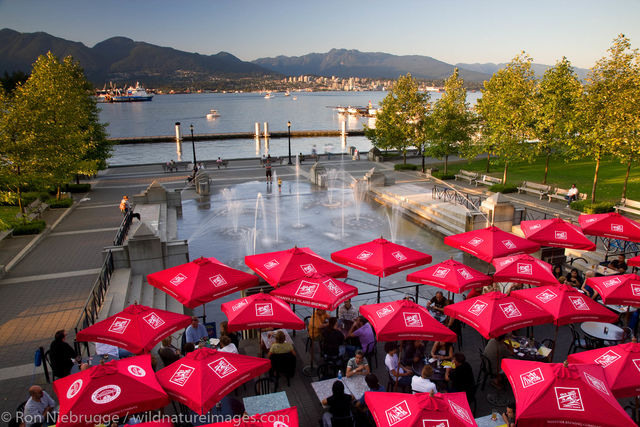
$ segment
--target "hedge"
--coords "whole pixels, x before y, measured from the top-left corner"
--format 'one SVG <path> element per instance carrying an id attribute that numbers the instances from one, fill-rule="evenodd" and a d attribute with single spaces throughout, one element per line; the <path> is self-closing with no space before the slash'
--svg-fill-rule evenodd
<path id="1" fill-rule="evenodd" d="M 570 204 L 571 208 L 578 211 L 582 212 L 586 214 L 592 214 L 612 212 L 614 211 L 614 203 L 610 202 L 597 202 L 593 204 L 588 200 L 581 200 L 579 201 L 575 201 Z"/>
<path id="2" fill-rule="evenodd" d="M 86 183 L 88 184 L 66 184 L 63 188 L 64 191 L 72 193 L 85 193 L 91 190 L 91 184 Z"/>
<path id="3" fill-rule="evenodd" d="M 505 194 L 509 193 L 513 193 L 517 191 L 517 185 L 513 184 L 495 184 L 489 187 L 489 191 L 494 192 L 499 192 Z"/>
<path id="4" fill-rule="evenodd" d="M 395 164 L 394 166 L 394 170 L 398 171 L 401 170 L 412 170 L 414 171 L 418 169 L 418 165 L 412 164 Z"/>
<path id="5" fill-rule="evenodd" d="M 46 226 L 45 221 L 41 220 L 34 220 L 27 223 L 23 223 L 19 221 L 12 223 L 13 233 L 14 236 L 19 235 L 24 235 L 37 234 L 41 232 Z"/>
<path id="6" fill-rule="evenodd" d="M 54 209 L 57 208 L 66 208 L 70 207 L 73 203 L 73 199 L 69 198 L 63 198 L 58 200 L 54 199 L 51 199 L 48 203 L 50 208 Z"/>
<path id="7" fill-rule="evenodd" d="M 455 174 L 449 174 L 451 173 L 445 174 L 442 172 L 432 172 L 431 176 L 441 180 L 450 180 L 455 179 Z"/>

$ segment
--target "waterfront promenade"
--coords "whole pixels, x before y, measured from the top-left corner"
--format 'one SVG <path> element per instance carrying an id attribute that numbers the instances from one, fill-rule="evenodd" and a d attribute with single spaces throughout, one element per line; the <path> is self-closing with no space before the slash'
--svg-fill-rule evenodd
<path id="1" fill-rule="evenodd" d="M 33 355 L 38 346 L 43 346 L 47 349 L 57 329 L 73 329 L 102 263 L 102 249 L 111 244 L 122 218 L 117 206 L 122 195 L 139 193 L 155 180 L 169 189 L 184 188 L 187 172 L 164 173 L 160 165 L 115 167 L 102 172 L 91 182 L 92 190 L 88 194 L 78 196 L 73 208 L 63 210 L 48 210 L 45 215 L 48 227 L 43 236 L 10 238 L 0 242 L 0 263 L 11 267 L 0 283 L 0 345 L 3 350 L 0 354 L 0 388 L 2 392 L 2 411 L 14 411 L 17 405 L 28 398 L 27 389 L 32 383 L 41 384 L 50 394 L 53 388 L 45 382 L 41 367 L 35 369 L 34 377 Z M 310 386 L 311 379 L 302 376 L 302 369 L 308 357 L 303 350 L 306 333 L 297 334 L 296 346 L 299 350 L 298 373 L 292 382 L 291 389 L 285 386 L 291 403 L 300 407 L 301 423 L 306 421 L 316 425 L 321 413 L 321 408 Z M 378 164 L 333 156 L 331 161 L 322 161 L 329 168 L 341 165 L 355 177 L 361 177 L 373 167 L 396 175 L 396 188 L 409 187 L 430 195 L 433 184 L 415 172 L 393 172 L 393 163 Z M 248 181 L 264 181 L 264 171 L 255 160 L 230 160 L 228 169 L 210 169 L 216 191 L 230 185 Z M 482 344 L 478 334 L 467 326 L 464 330 L 464 350 L 476 374 L 479 364 L 478 349 Z M 513 195 L 513 199 L 519 203 L 531 205 L 550 212 L 565 211 L 561 203 L 548 205 L 532 197 Z M 295 179 L 295 167 L 285 165 L 276 165 L 276 174 L 285 181 Z M 492 407 L 483 394 L 492 392 L 488 386 L 484 393 L 478 395 L 478 415 L 485 415 Z M 386 385 L 386 374 L 384 370 L 384 353 L 380 343 L 376 371 L 382 383 Z M 569 342 L 567 328 L 562 329 L 559 341 L 558 354 L 565 356 Z M 536 334 L 546 337 L 552 336 L 552 327 L 546 325 L 536 328 Z M 312 163 L 307 161 L 301 167 L 301 175 L 307 175 Z M 18 254 L 25 249 L 30 250 L 19 262 L 12 264 Z M 74 341 L 71 332 L 67 341 Z M 252 395 L 252 383 L 247 388 Z"/>

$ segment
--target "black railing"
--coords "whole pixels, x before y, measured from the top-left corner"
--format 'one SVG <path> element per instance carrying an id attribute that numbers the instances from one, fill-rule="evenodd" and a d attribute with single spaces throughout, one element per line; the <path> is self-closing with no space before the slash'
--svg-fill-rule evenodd
<path id="1" fill-rule="evenodd" d="M 113 242 L 113 246 L 121 246 L 123 243 L 128 233 L 132 221 L 133 213 L 130 209 L 123 219 L 117 232 Z"/>
<path id="2" fill-rule="evenodd" d="M 107 292 L 109 285 L 111 276 L 114 270 L 113 254 L 109 251 L 102 266 L 101 270 L 92 288 L 88 298 L 82 310 L 82 312 L 75 326 L 76 335 L 81 330 L 95 323 Z M 76 348 L 76 353 L 81 354 L 79 342 L 73 342 Z M 85 343 L 85 347 L 88 355 L 89 355 L 88 343 Z"/>
<path id="3" fill-rule="evenodd" d="M 434 185 L 432 189 L 432 199 L 439 199 L 448 202 L 464 206 L 470 210 L 479 210 L 481 204 L 483 200 L 482 196 L 476 194 L 472 194 L 447 187 Z"/>

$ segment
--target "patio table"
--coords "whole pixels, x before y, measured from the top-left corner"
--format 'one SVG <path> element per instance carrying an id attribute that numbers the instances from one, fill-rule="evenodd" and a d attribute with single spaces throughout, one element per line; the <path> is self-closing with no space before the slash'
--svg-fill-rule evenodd
<path id="1" fill-rule="evenodd" d="M 613 324 L 606 323 L 600 322 L 585 322 L 581 324 L 581 328 L 584 333 L 592 337 L 600 340 L 615 341 L 620 341 L 622 338 L 624 333 L 623 329 Z"/>
<path id="2" fill-rule="evenodd" d="M 478 427 L 497 427 L 506 426 L 506 425 L 503 420 L 501 415 L 499 413 L 496 420 L 491 420 L 491 414 L 489 414 L 489 415 L 477 418 L 475 418 L 475 421 Z"/>
<path id="3" fill-rule="evenodd" d="M 285 336 L 285 341 L 293 345 L 293 342 L 291 337 L 287 331 L 283 329 L 280 329 L 261 333 L 261 339 L 264 346 L 268 351 L 273 343 L 275 342 L 275 333 L 279 331 L 284 332 Z"/>
<path id="4" fill-rule="evenodd" d="M 253 415 L 285 409 L 291 407 L 285 391 L 261 395 L 245 397 L 242 399 L 245 407 L 245 412 L 249 415 Z"/>
<path id="5" fill-rule="evenodd" d="M 338 381 L 337 377 L 325 380 L 313 382 L 312 381 L 311 385 L 318 398 L 321 403 L 325 399 L 332 395 L 332 387 L 335 381 Z M 346 382 L 347 378 L 343 377 L 341 381 L 345 384 L 345 394 L 349 394 L 352 395 L 352 393 L 348 386 Z"/>

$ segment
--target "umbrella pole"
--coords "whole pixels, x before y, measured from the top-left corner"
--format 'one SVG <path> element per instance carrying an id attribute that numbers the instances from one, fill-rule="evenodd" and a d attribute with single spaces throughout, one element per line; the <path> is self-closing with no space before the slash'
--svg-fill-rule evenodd
<path id="1" fill-rule="evenodd" d="M 206 324 L 206 303 L 202 305 L 203 309 L 203 324 Z"/>
<path id="2" fill-rule="evenodd" d="M 639 399 L 637 395 L 634 397 L 635 403 L 634 420 L 637 424 L 638 418 L 639 400 Z"/>
<path id="3" fill-rule="evenodd" d="M 378 277 L 378 281 L 377 296 L 377 303 L 380 303 L 380 298 L 381 288 L 380 290 L 381 279 L 382 278 Z"/>
<path id="4" fill-rule="evenodd" d="M 310 365 L 303 367 L 303 374 L 310 377 L 313 376 L 313 367 L 314 345 L 314 340 L 311 336 L 310 331 L 315 331 L 315 320 L 316 309 L 314 306 L 310 323 L 310 329 L 308 332 L 310 340 Z"/>
<path id="5" fill-rule="evenodd" d="M 551 350 L 550 358 L 550 362 L 553 362 L 553 358 L 555 353 L 555 349 L 557 345 L 558 329 L 558 324 L 556 324 L 555 330 L 553 347 Z"/>

